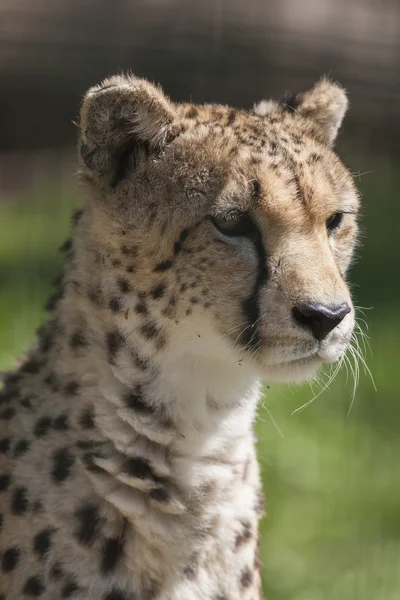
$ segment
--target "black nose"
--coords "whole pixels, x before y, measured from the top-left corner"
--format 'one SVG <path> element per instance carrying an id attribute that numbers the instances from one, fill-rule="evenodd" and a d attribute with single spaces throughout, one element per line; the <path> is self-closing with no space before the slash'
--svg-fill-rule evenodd
<path id="1" fill-rule="evenodd" d="M 334 306 L 325 305 L 320 303 L 310 304 L 302 304 L 293 308 L 293 315 L 296 321 L 302 325 L 308 327 L 312 332 L 315 338 L 320 341 L 324 339 L 343 319 L 351 310 L 349 303 L 345 302 L 341 304 Z"/>

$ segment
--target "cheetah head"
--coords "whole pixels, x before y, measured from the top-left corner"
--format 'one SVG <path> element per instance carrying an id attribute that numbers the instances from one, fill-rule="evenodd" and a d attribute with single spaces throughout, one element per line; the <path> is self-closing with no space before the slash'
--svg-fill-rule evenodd
<path id="1" fill-rule="evenodd" d="M 143 310 L 131 310 L 132 321 L 116 314 L 129 337 L 148 331 L 144 341 L 156 351 L 198 360 L 225 361 L 252 370 L 264 378 L 282 381 L 297 381 L 311 377 L 322 364 L 336 361 L 343 355 L 351 339 L 354 323 L 354 311 L 346 277 L 356 239 L 358 198 L 351 176 L 331 148 L 347 107 L 345 91 L 324 79 L 310 90 L 283 103 L 263 102 L 249 112 L 218 105 L 173 104 L 158 87 L 133 76 L 113 76 L 87 92 L 81 108 L 79 149 L 83 176 L 88 185 L 88 239 L 103 247 L 103 255 L 120 254 L 119 267 L 124 270 L 125 292 L 131 289 L 131 297 L 122 299 L 124 309 L 141 305 Z M 111 264 L 106 276 L 110 282 L 113 275 Z"/>

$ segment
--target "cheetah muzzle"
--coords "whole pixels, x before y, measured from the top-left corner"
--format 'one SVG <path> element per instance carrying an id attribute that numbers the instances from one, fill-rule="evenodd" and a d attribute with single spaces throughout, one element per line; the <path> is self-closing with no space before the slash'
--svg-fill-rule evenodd
<path id="1" fill-rule="evenodd" d="M 80 176 L 85 189 L 84 207 L 74 217 L 74 236 L 64 244 L 65 261 L 59 287 L 48 305 L 49 315 L 28 358 L 17 371 L 8 375 L 0 397 L 0 599 L 5 600 L 39 597 L 48 600 L 260 600 L 262 596 L 257 530 L 263 504 L 253 430 L 260 380 L 297 381 L 313 377 L 322 364 L 339 360 L 347 349 L 354 327 L 354 311 L 346 278 L 357 234 L 358 197 L 349 173 L 331 149 L 348 105 L 342 88 L 323 79 L 309 91 L 282 102 L 262 101 L 251 112 L 218 105 L 175 104 L 158 87 L 133 76 L 114 76 L 88 91 L 82 102 L 79 131 Z"/>

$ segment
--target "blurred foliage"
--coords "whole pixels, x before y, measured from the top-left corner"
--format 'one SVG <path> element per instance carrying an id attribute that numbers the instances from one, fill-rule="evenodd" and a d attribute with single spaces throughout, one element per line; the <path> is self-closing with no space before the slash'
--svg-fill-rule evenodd
<path id="1" fill-rule="evenodd" d="M 259 440 L 258 449 L 268 507 L 268 518 L 262 522 L 262 542 L 261 546 L 266 596 L 272 600 L 393 600 L 400 598 L 400 408 L 398 400 L 400 391 L 399 349 L 400 321 L 397 310 L 399 285 L 396 222 L 400 209 L 396 202 L 399 178 L 393 165 L 369 160 L 367 167 L 373 162 L 373 172 L 356 177 L 363 196 L 364 208 L 363 228 L 365 232 L 358 253 L 362 258 L 353 270 L 352 277 L 357 304 L 364 306 L 371 346 L 367 361 L 376 382 L 377 393 L 369 376 L 361 370 L 360 381 L 354 399 L 352 373 L 343 371 L 319 397 L 301 412 L 291 413 L 319 393 L 321 384 L 266 388 L 257 426 Z M 50 291 L 52 278 L 57 275 L 61 258 L 56 251 L 69 232 L 69 216 L 78 196 L 74 188 L 49 186 L 35 191 L 17 201 L 0 204 L 0 368 L 11 367 L 14 360 L 34 340 L 34 330 L 44 318 L 43 306 Z"/>

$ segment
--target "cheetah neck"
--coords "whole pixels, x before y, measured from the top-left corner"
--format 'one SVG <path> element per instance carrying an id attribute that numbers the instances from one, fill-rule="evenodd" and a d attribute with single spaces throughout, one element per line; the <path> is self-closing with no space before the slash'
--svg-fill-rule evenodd
<path id="1" fill-rule="evenodd" d="M 59 346 L 51 355 L 48 366 L 65 387 L 72 379 L 77 389 L 70 405 L 80 423 L 80 412 L 91 410 L 94 428 L 79 430 L 76 441 L 86 473 L 99 496 L 115 507 L 141 535 L 144 545 L 163 556 L 162 564 L 183 562 L 196 545 L 194 539 L 200 540 L 218 514 L 232 507 L 240 496 L 243 475 L 251 461 L 254 472 L 253 488 L 258 486 L 258 471 L 255 465 L 253 424 L 259 392 L 258 382 L 252 372 L 235 360 L 218 360 L 215 348 L 210 348 L 210 358 L 204 350 L 207 340 L 202 341 L 194 330 L 193 337 L 199 345 L 185 346 L 182 338 L 168 331 L 169 344 L 164 348 L 151 350 L 149 343 L 143 349 L 135 333 L 141 320 L 138 315 L 126 320 L 123 309 L 117 318 L 100 308 L 96 310 L 76 301 L 76 286 L 68 286 L 49 325 L 56 322 L 60 332 Z M 134 291 L 126 302 L 135 303 Z M 171 557 L 171 546 L 176 554 Z"/>

